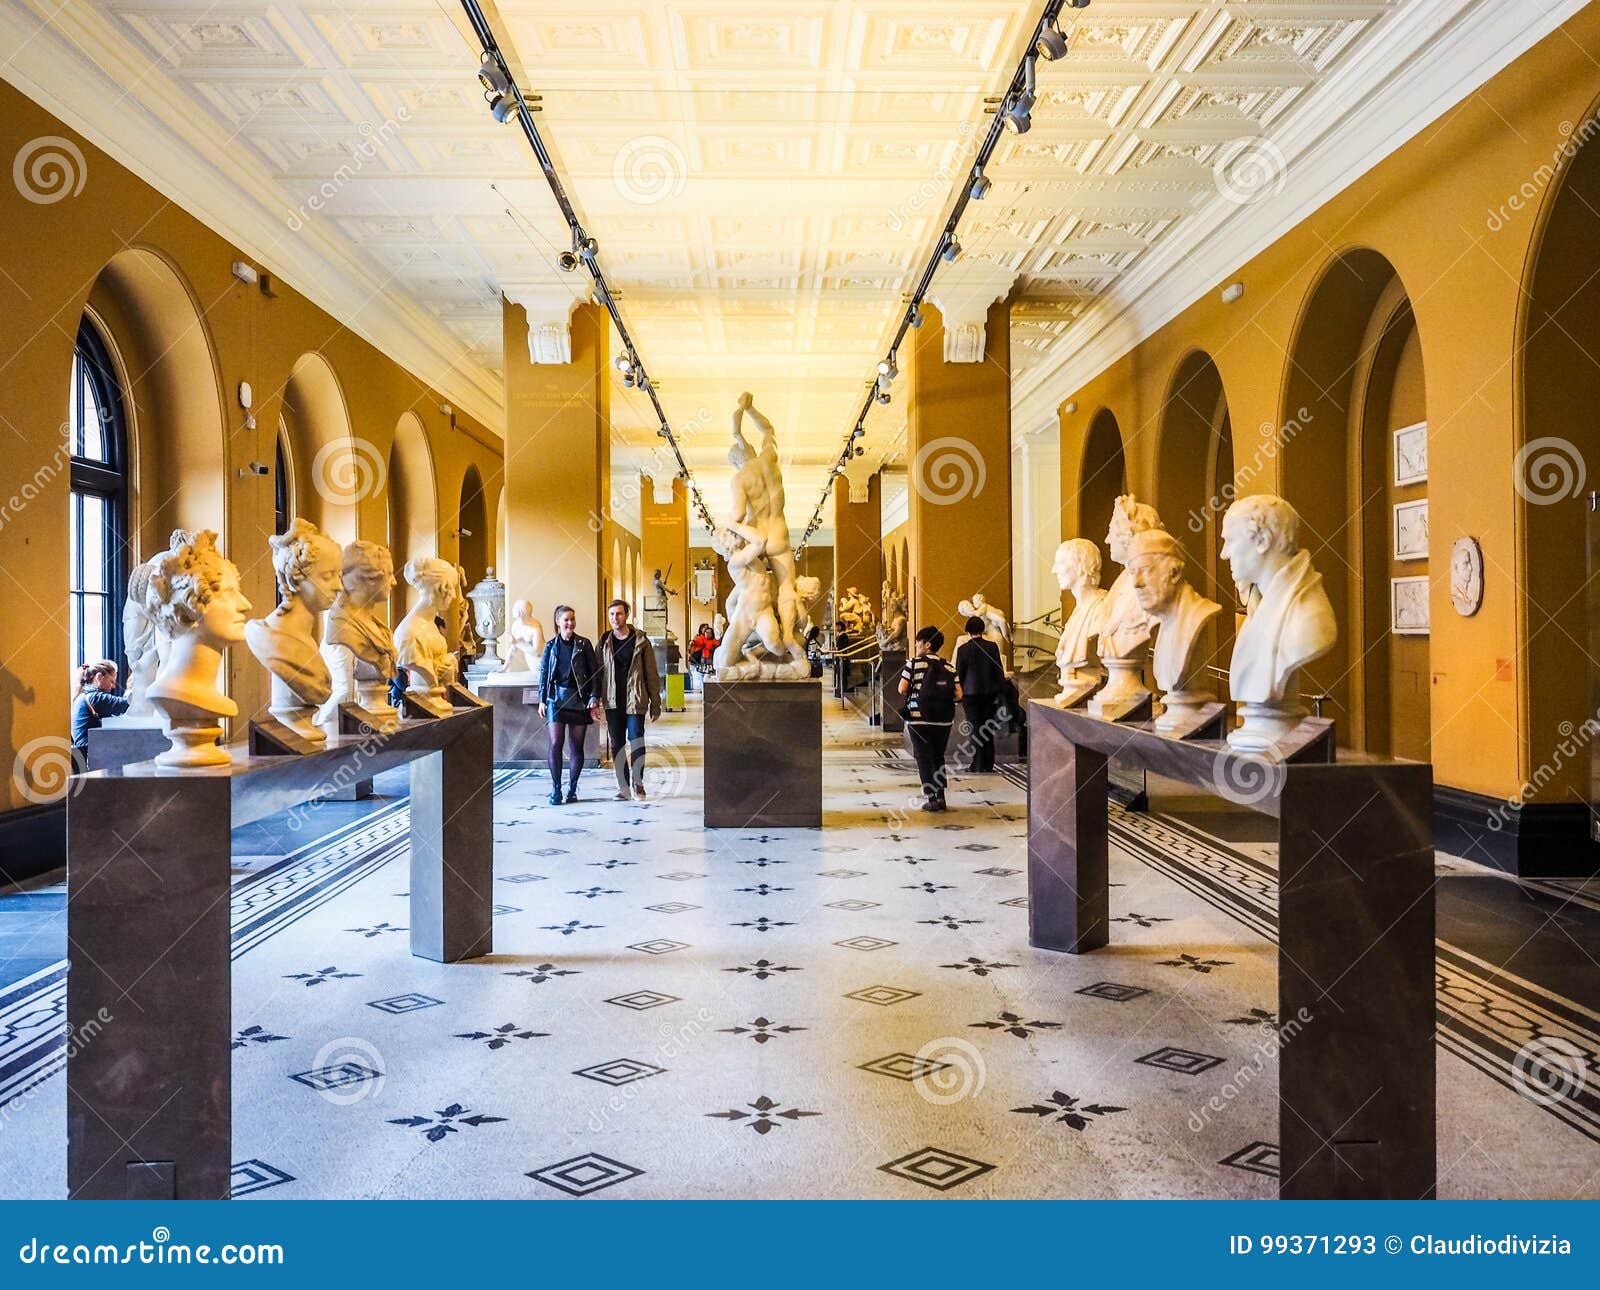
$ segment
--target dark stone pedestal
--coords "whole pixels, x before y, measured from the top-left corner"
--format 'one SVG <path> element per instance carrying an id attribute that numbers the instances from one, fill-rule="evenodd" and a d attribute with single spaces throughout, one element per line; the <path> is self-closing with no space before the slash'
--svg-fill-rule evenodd
<path id="1" fill-rule="evenodd" d="M 1108 757 L 1214 792 L 1279 820 L 1280 1197 L 1289 1199 L 1421 1199 L 1435 1194 L 1434 923 L 1431 765 L 1378 760 L 1279 760 L 1237 753 L 1220 740 L 1177 740 L 1158 734 L 1147 724 L 1114 723 L 1037 702 L 1030 707 L 1029 856 L 1030 944 L 1081 953 L 1106 945 L 1109 938 L 1106 777 Z M 1332 753 L 1326 741 L 1293 754 Z"/>
<path id="2" fill-rule="evenodd" d="M 254 755 L 233 745 L 233 764 L 191 772 L 165 772 L 146 762 L 74 777 L 68 797 L 68 1184 L 74 1199 L 227 1199 L 231 1169 L 231 1077 L 230 830 L 326 795 L 329 786 L 410 763 L 412 775 L 410 905 L 411 953 L 451 963 L 492 952 L 493 711 L 477 709 L 442 718 L 403 722 L 394 733 L 336 734 L 315 754 Z"/>
<path id="3" fill-rule="evenodd" d="M 907 659 L 905 651 L 884 651 L 878 677 L 879 703 L 883 731 L 891 733 L 903 731 L 904 723 L 901 706 L 904 701 L 898 690 L 901 674 Z"/>
<path id="4" fill-rule="evenodd" d="M 704 823 L 707 828 L 820 828 L 822 820 L 821 757 L 822 729 L 822 688 L 816 681 L 708 681 L 705 688 L 703 738 L 705 764 Z"/>
<path id="5" fill-rule="evenodd" d="M 531 683 L 526 685 L 482 684 L 475 693 L 495 710 L 495 734 L 494 763 L 498 767 L 543 769 L 547 764 L 549 741 L 547 723 L 538 715 L 537 690 Z M 599 758 L 599 725 L 592 724 L 584 734 L 585 766 L 597 766 Z"/>
<path id="6" fill-rule="evenodd" d="M 99 727 L 88 731 L 87 769 L 94 770 L 112 769 L 138 762 L 151 760 L 168 749 L 169 741 L 159 723 L 148 725 L 128 725 L 122 719 L 112 718 Z"/>

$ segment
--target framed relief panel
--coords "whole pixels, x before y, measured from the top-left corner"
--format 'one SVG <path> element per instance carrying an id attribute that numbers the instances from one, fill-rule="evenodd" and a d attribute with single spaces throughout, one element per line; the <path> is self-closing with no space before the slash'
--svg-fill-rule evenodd
<path id="1" fill-rule="evenodd" d="M 1393 434 L 1393 458 L 1394 482 L 1397 486 L 1427 482 L 1428 471 L 1427 422 L 1421 422 L 1396 430 Z"/>
<path id="2" fill-rule="evenodd" d="M 1425 576 L 1391 578 L 1391 632 L 1401 635 L 1427 635 L 1430 630 L 1429 603 L 1429 578 Z"/>
<path id="3" fill-rule="evenodd" d="M 1393 506 L 1393 544 L 1394 558 L 1399 561 L 1425 559 L 1428 555 L 1428 522 L 1429 506 L 1427 498 L 1400 503 Z"/>

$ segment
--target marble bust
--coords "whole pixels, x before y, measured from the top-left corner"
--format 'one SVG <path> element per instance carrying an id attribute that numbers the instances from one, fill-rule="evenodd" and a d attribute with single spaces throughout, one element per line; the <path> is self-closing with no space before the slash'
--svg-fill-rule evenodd
<path id="1" fill-rule="evenodd" d="M 1089 702 L 1088 711 L 1112 720 L 1139 706 L 1148 695 L 1142 678 L 1154 622 L 1139 603 L 1131 572 L 1127 567 L 1132 539 L 1138 533 L 1164 527 L 1156 510 L 1128 494 L 1116 498 L 1106 540 L 1112 560 L 1122 568 L 1107 594 L 1099 640 L 1099 653 L 1109 672 L 1107 684 Z"/>
<path id="2" fill-rule="evenodd" d="M 247 612 L 252 606 L 241 590 L 238 568 L 218 551 L 215 531 L 203 530 L 195 534 L 174 532 L 169 550 L 151 561 L 146 604 L 169 643 L 159 671 L 146 693 L 163 718 L 171 747 L 156 758 L 158 766 L 187 769 L 230 764 L 230 754 L 216 743 L 222 732 L 220 719 L 238 715 L 238 705 L 219 690 L 219 679 L 224 649 L 244 639 Z"/>
<path id="3" fill-rule="evenodd" d="M 1197 592 L 1185 577 L 1185 554 L 1176 540 L 1164 530 L 1154 529 L 1137 533 L 1130 543 L 1128 568 L 1133 575 L 1136 594 L 1141 607 L 1159 625 L 1151 666 L 1165 708 L 1154 724 L 1158 730 L 1176 730 L 1191 724 L 1206 704 L 1215 702 L 1215 691 L 1206 681 L 1205 631 L 1222 607 Z"/>
<path id="4" fill-rule="evenodd" d="M 1055 652 L 1061 687 L 1053 702 L 1061 707 L 1072 707 L 1091 695 L 1104 679 L 1104 670 L 1099 666 L 1096 648 L 1108 594 L 1101 586 L 1102 559 L 1098 546 L 1086 538 L 1073 538 L 1058 545 L 1052 569 L 1060 588 L 1072 594 L 1075 606 L 1064 627 Z"/>
<path id="5" fill-rule="evenodd" d="M 545 642 L 543 630 L 534 615 L 532 602 L 521 598 L 512 607 L 508 627 L 497 643 L 497 653 L 502 662 L 501 678 L 536 674 L 541 661 Z"/>
<path id="6" fill-rule="evenodd" d="M 1289 734 L 1306 712 L 1298 699 L 1300 669 L 1329 652 L 1337 641 L 1337 624 L 1320 575 L 1311 568 L 1310 553 L 1298 546 L 1300 517 L 1290 504 L 1280 497 L 1261 493 L 1236 500 L 1224 514 L 1222 554 L 1249 609 L 1233 646 L 1229 686 L 1243 724 L 1229 734 L 1229 744 L 1244 751 L 1265 751 Z"/>
<path id="7" fill-rule="evenodd" d="M 332 606 L 342 587 L 342 554 L 339 545 L 307 520 L 295 518 L 286 532 L 268 537 L 279 602 L 270 615 L 247 623 L 244 636 L 252 654 L 271 674 L 269 713 L 314 743 L 325 742 L 326 734 L 311 721 L 315 711 L 330 698 L 332 683 L 329 667 L 320 649 L 321 614 Z"/>
<path id="8" fill-rule="evenodd" d="M 155 716 L 155 710 L 148 696 L 148 690 L 158 673 L 166 641 L 147 602 L 151 573 L 150 561 L 134 566 L 130 573 L 122 620 L 125 651 L 129 666 L 126 691 L 129 707 L 123 717 L 109 720 L 132 720 L 142 724 Z"/>
<path id="9" fill-rule="evenodd" d="M 331 690 L 314 720 L 325 729 L 337 730 L 339 704 L 357 702 L 375 718 L 379 729 L 391 729 L 398 717 L 387 697 L 389 679 L 396 673 L 395 641 L 379 610 L 395 586 L 392 552 L 380 544 L 362 539 L 347 544 L 342 550 L 341 589 L 326 617 L 321 651 L 330 671 Z"/>
<path id="10" fill-rule="evenodd" d="M 438 557 L 422 557 L 408 562 L 403 571 L 404 580 L 418 593 L 417 602 L 402 620 L 394 634 L 398 663 L 407 672 L 408 690 L 435 708 L 448 708 L 444 687 L 456 680 L 456 662 L 445 634 L 434 620 L 460 623 L 459 576 L 456 566 Z"/>

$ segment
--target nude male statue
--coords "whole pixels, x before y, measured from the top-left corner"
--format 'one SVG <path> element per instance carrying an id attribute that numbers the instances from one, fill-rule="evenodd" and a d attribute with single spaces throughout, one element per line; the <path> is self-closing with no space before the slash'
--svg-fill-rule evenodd
<path id="1" fill-rule="evenodd" d="M 752 394 L 742 393 L 733 417 L 733 441 L 728 459 L 736 472 L 731 487 L 733 519 L 728 526 L 748 541 L 760 545 L 776 582 L 776 612 L 786 646 L 795 640 L 799 605 L 796 592 L 796 567 L 785 510 L 785 495 L 772 422 L 754 407 Z M 742 419 L 747 412 L 762 430 L 762 445 L 758 454 L 742 434 Z"/>

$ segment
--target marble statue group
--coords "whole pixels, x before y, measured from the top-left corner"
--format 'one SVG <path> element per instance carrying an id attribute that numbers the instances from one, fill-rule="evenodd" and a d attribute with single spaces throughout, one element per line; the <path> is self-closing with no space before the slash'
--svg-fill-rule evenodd
<path id="1" fill-rule="evenodd" d="M 1119 571 L 1109 590 L 1102 587 L 1101 549 L 1087 538 L 1072 538 L 1058 546 L 1053 567 L 1059 586 L 1072 595 L 1074 604 L 1055 651 L 1061 689 L 1052 702 L 1061 707 L 1085 706 L 1090 713 L 1113 721 L 1156 711 L 1155 728 L 1174 734 L 1191 733 L 1222 713 L 1207 675 L 1206 630 L 1222 609 L 1186 581 L 1184 551 L 1153 508 L 1128 495 L 1115 499 L 1105 544 Z M 1299 546 L 1299 516 L 1285 499 L 1264 493 L 1234 500 L 1223 517 L 1222 552 L 1246 610 L 1230 660 L 1229 687 L 1241 724 L 1227 735 L 1230 745 L 1244 752 L 1269 753 L 1291 737 L 1306 713 L 1300 701 L 1300 670 L 1332 650 L 1338 635 L 1332 607 L 1308 552 Z M 1160 696 L 1144 686 L 1147 665 Z"/>
<path id="2" fill-rule="evenodd" d="M 730 516 L 712 535 L 712 545 L 726 561 L 733 586 L 725 604 L 727 627 L 712 659 L 719 681 L 808 679 L 811 672 L 800 625 L 805 611 L 785 509 L 784 488 L 772 422 L 754 407 L 751 394 L 743 393 L 734 413 L 728 460 L 734 471 L 730 489 Z M 761 431 L 761 448 L 753 448 L 742 432 L 746 414 Z"/>

